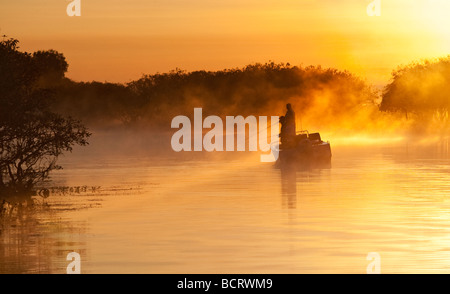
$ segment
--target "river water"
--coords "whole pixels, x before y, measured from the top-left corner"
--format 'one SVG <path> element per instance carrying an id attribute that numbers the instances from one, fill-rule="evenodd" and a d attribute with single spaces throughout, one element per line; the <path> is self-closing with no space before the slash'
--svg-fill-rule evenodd
<path id="1" fill-rule="evenodd" d="M 49 198 L 36 197 L 36 205 L 2 217 L 0 229 L 0 273 L 65 273 L 69 261 L 65 260 L 68 253 L 74 251 L 81 255 L 81 273 L 365 273 L 369 262 L 366 258 L 370 252 L 379 253 L 381 273 L 450 273 L 450 161 L 447 144 L 434 144 L 425 148 L 403 143 L 387 146 L 332 147 L 333 155 L 331 167 L 296 170 L 279 170 L 270 163 L 260 163 L 257 156 L 245 153 L 235 156 L 185 158 L 180 154 L 170 153 L 160 156 L 150 155 L 90 154 L 89 150 L 68 155 L 61 162 L 65 169 L 54 173 L 49 187 L 54 187 Z"/>

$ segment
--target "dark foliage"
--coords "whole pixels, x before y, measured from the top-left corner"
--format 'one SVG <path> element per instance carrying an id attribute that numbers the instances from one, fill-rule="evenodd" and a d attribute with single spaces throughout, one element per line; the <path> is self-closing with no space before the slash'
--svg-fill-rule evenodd
<path id="1" fill-rule="evenodd" d="M 56 163 L 58 156 L 64 152 L 72 150 L 73 145 L 86 145 L 90 134 L 80 122 L 69 117 L 64 117 L 49 110 L 54 100 L 54 89 L 62 80 L 68 66 L 63 56 L 55 51 L 40 51 L 33 54 L 18 51 L 18 40 L 10 39 L 0 42 L 0 184 L 0 196 L 26 195 L 31 193 L 34 186 L 48 178 L 49 174 L 52 170 L 60 168 Z"/>

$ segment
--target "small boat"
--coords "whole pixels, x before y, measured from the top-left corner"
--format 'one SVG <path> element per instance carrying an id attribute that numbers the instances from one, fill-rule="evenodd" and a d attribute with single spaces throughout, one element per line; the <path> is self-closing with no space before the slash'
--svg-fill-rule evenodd
<path id="1" fill-rule="evenodd" d="M 301 131 L 291 140 L 287 142 L 284 142 L 278 145 L 279 154 L 276 163 L 278 167 L 289 165 L 305 166 L 322 165 L 330 165 L 332 156 L 330 143 L 322 140 L 319 133 L 310 133 L 307 131 Z"/>

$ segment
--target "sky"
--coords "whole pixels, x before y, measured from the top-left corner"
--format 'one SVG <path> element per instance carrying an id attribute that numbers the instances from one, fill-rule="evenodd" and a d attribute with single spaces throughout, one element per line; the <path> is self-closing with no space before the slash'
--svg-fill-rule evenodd
<path id="1" fill-rule="evenodd" d="M 349 70 L 377 86 L 382 86 L 388 82 L 392 71 L 398 66 L 426 58 L 446 57 L 450 52 L 450 5 L 450 0 L 381 0 L 381 16 L 368 16 L 366 8 L 372 1 L 366 0 L 142 0 L 81 0 L 81 16 L 68 17 L 66 10 L 69 0 L 0 0 L 0 34 L 19 39 L 21 50 L 32 52 L 39 50 L 54 49 L 64 54 L 69 64 L 68 77 L 77 81 L 104 81 L 125 83 L 139 78 L 143 75 L 169 71 L 177 68 L 189 71 L 202 70 L 218 70 L 245 66 L 252 63 L 281 62 L 304 66 L 313 65 Z"/>

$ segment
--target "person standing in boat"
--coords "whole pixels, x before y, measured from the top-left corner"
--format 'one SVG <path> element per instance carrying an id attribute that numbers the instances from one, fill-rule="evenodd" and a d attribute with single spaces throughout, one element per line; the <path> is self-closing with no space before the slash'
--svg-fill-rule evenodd
<path id="1" fill-rule="evenodd" d="M 287 111 L 285 115 L 286 132 L 287 136 L 291 137 L 295 137 L 297 135 L 296 134 L 295 113 L 292 108 L 291 104 L 289 103 L 286 105 Z"/>
<path id="2" fill-rule="evenodd" d="M 294 112 L 290 103 L 286 104 L 287 111 L 285 115 L 285 116 L 280 117 L 281 129 L 280 137 L 281 141 L 281 144 L 290 145 L 290 143 L 294 142 L 296 134 L 295 116 L 295 112 Z"/>

